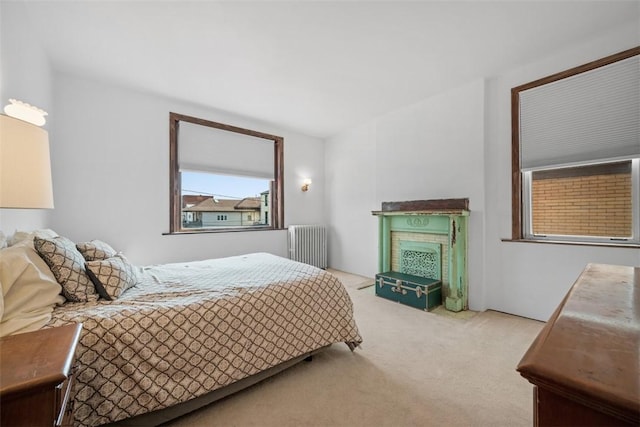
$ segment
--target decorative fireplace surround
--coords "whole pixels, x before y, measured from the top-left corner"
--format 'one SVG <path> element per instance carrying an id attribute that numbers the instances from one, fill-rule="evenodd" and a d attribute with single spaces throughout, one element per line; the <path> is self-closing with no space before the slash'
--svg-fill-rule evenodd
<path id="1" fill-rule="evenodd" d="M 382 211 L 372 211 L 379 219 L 379 272 L 394 271 L 442 280 L 445 309 L 457 312 L 468 309 L 467 245 L 468 237 L 467 228 L 469 212 L 467 199 L 441 199 L 398 202 L 382 202 Z"/>

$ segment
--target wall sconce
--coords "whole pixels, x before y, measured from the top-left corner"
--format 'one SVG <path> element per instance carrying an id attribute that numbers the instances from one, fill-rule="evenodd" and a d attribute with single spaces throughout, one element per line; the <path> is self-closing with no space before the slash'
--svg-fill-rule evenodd
<path id="1" fill-rule="evenodd" d="M 53 197 L 48 137 L 48 132 L 33 123 L 45 123 L 44 116 L 46 112 L 15 100 L 11 100 L 12 104 L 7 106 L 5 110 L 10 116 L 0 114 L 0 208 L 53 208 Z"/>
<path id="2" fill-rule="evenodd" d="M 305 178 L 303 181 L 303 186 L 302 184 L 301 190 L 304 192 L 308 191 L 310 186 L 312 182 L 312 180 L 308 178 Z"/>
<path id="3" fill-rule="evenodd" d="M 9 99 L 10 104 L 8 104 L 4 107 L 4 111 L 7 115 L 30 123 L 37 126 L 43 126 L 46 122 L 45 116 L 49 114 L 47 112 L 29 104 L 15 99 Z"/>

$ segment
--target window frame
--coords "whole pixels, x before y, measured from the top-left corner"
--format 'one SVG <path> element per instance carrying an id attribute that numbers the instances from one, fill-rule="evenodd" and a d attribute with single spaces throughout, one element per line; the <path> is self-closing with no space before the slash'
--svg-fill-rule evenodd
<path id="1" fill-rule="evenodd" d="M 190 234 L 228 232 L 249 231 L 278 230 L 284 227 L 284 180 L 283 149 L 284 141 L 283 137 L 199 118 L 178 113 L 170 112 L 169 117 L 170 130 L 169 134 L 170 168 L 169 184 L 170 188 L 170 234 Z M 180 166 L 178 155 L 179 136 L 180 122 L 186 122 L 263 139 L 274 144 L 274 154 L 273 158 L 274 168 L 274 182 L 270 191 L 271 197 L 271 208 L 269 213 L 271 217 L 271 224 L 267 226 L 222 227 L 214 229 L 203 229 L 183 228 L 181 219 L 182 209 L 181 179 Z"/>
<path id="2" fill-rule="evenodd" d="M 632 189 L 632 238 L 628 240 L 608 240 L 604 238 L 596 238 L 580 236 L 558 235 L 550 235 L 545 237 L 528 234 L 530 222 L 527 217 L 531 212 L 530 191 L 530 182 L 525 182 L 525 177 L 520 165 L 520 92 L 551 83 L 608 65 L 640 54 L 640 46 L 639 46 L 555 74 L 515 87 L 511 89 L 511 125 L 512 141 L 511 145 L 512 163 L 512 234 L 512 241 L 538 241 L 583 244 L 614 244 L 618 246 L 630 246 L 637 247 L 640 242 L 638 220 L 639 186 L 636 182 Z M 638 177 L 638 162 L 634 161 L 635 166 L 632 171 L 632 179 Z M 612 163 L 616 159 L 611 159 Z"/>

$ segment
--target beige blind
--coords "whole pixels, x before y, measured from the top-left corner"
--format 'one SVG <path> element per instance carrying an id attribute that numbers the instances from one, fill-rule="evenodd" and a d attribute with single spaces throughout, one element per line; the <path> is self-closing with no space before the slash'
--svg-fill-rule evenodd
<path id="1" fill-rule="evenodd" d="M 549 166 L 588 162 L 598 160 L 640 157 L 640 56 L 636 56 L 551 83 L 520 92 L 520 120 L 521 168 L 525 170 Z"/>
<path id="2" fill-rule="evenodd" d="M 270 140 L 241 134 L 181 121 L 179 131 L 178 158 L 180 170 L 209 172 L 269 179 L 274 179 L 274 142 Z"/>

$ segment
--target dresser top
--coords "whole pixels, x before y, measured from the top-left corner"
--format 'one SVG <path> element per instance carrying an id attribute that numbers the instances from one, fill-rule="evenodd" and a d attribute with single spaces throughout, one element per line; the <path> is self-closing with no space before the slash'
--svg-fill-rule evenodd
<path id="1" fill-rule="evenodd" d="M 72 324 L 60 327 L 44 329 L 0 338 L 0 395 L 4 398 L 10 395 L 41 387 L 47 387 L 60 384 L 68 377 L 73 363 L 76 345 L 80 337 L 82 324 Z"/>
<path id="2" fill-rule="evenodd" d="M 542 385 L 564 395 L 600 406 L 631 420 L 640 420 L 640 268 L 621 266 L 589 264 L 583 272 L 522 359 L 517 370 L 533 384 Z"/>

